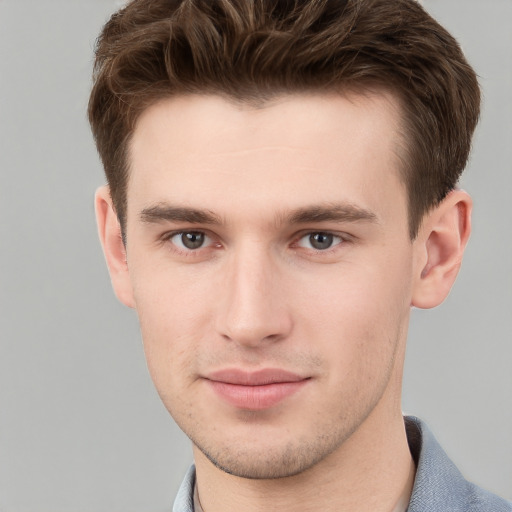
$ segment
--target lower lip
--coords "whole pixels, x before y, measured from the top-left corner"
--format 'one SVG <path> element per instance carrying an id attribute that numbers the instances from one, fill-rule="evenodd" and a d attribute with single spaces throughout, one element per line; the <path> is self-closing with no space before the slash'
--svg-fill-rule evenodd
<path id="1" fill-rule="evenodd" d="M 232 405 L 238 408 L 250 410 L 262 410 L 270 408 L 278 404 L 288 397 L 294 394 L 304 386 L 308 379 L 295 382 L 283 382 L 252 386 L 232 384 L 215 381 L 207 381 L 219 396 Z"/>

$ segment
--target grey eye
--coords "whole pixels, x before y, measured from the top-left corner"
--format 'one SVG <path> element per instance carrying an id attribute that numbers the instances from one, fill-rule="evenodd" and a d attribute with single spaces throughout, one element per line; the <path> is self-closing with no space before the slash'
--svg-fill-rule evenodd
<path id="1" fill-rule="evenodd" d="M 329 249 L 334 245 L 340 244 L 343 241 L 340 236 L 337 236 L 333 234 L 324 232 L 313 232 L 315 233 L 310 233 L 304 236 L 299 240 L 298 245 L 305 248 L 309 249 L 320 250 L 320 251 Z"/>
<path id="2" fill-rule="evenodd" d="M 207 238 L 205 234 L 201 232 L 192 231 L 186 232 L 178 233 L 172 236 L 171 241 L 180 248 L 189 250 L 193 250 L 201 248 L 204 244 Z"/>
<path id="3" fill-rule="evenodd" d="M 309 241 L 311 245 L 314 249 L 320 250 L 324 250 L 329 248 L 332 246 L 334 238 L 332 234 L 324 233 L 315 233 L 309 235 Z"/>

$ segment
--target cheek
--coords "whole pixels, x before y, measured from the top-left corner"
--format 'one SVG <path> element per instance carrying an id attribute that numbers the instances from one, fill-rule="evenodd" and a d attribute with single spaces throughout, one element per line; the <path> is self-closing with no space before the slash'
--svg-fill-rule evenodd
<path id="1" fill-rule="evenodd" d="M 196 345 L 203 341 L 209 316 L 210 293 L 199 279 L 181 278 L 180 274 L 154 269 L 154 271 L 138 274 L 134 280 L 134 296 L 142 334 L 143 342 L 148 368 L 159 393 L 166 389 L 174 389 L 178 383 L 178 376 L 193 375 L 196 369 L 195 362 Z"/>
<path id="2" fill-rule="evenodd" d="M 300 283 L 301 290 L 309 290 L 308 294 L 298 292 L 296 296 L 301 298 L 296 309 L 302 311 L 302 315 L 296 315 L 305 331 L 305 338 L 311 340 L 332 360 L 336 360 L 349 373 L 367 366 L 377 366 L 383 363 L 382 358 L 391 358 L 398 342 L 404 338 L 404 325 L 409 313 L 409 304 L 410 276 L 404 261 L 395 261 L 391 264 L 360 264 L 337 268 L 328 275 L 320 276 L 308 283 Z"/>
<path id="3" fill-rule="evenodd" d="M 154 343 L 158 342 L 157 333 L 162 337 L 162 342 L 188 335 L 189 331 L 199 327 L 202 322 L 201 318 L 209 314 L 209 305 L 215 286 L 204 272 L 195 267 L 193 272 L 186 265 L 183 270 L 166 263 L 157 260 L 145 262 L 141 265 L 135 265 L 132 274 L 132 279 L 136 308 L 139 314 L 143 331 L 150 333 Z"/>

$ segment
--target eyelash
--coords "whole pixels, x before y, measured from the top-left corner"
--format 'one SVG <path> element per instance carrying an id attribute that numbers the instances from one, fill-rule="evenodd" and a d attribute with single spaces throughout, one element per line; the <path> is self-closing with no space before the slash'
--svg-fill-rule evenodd
<path id="1" fill-rule="evenodd" d="M 301 234 L 292 245 L 292 246 L 306 249 L 320 255 L 325 254 L 329 254 L 334 251 L 338 250 L 340 245 L 344 245 L 348 240 L 349 242 L 348 235 L 335 233 L 328 231 L 310 231 Z M 317 249 L 313 247 L 304 247 L 300 245 L 301 241 L 309 237 L 310 238 L 315 235 L 320 235 L 330 237 L 334 239 L 338 239 L 339 241 L 324 249 Z"/>
<path id="2" fill-rule="evenodd" d="M 215 241 L 213 236 L 210 236 L 207 232 L 203 230 L 198 230 L 193 229 L 189 230 L 182 230 L 170 232 L 163 235 L 161 239 L 163 243 L 167 243 L 172 246 L 172 250 L 177 253 L 181 256 L 190 257 L 195 257 L 200 255 L 204 250 L 211 246 L 202 247 L 202 246 L 196 249 L 183 249 L 178 246 L 172 242 L 172 238 L 179 235 L 190 234 L 194 233 L 195 234 L 203 235 L 213 241 L 213 246 L 221 247 L 221 244 Z"/>
<path id="3" fill-rule="evenodd" d="M 215 237 L 211 235 L 205 230 L 198 230 L 193 229 L 189 230 L 182 230 L 165 233 L 161 238 L 161 242 L 172 244 L 172 250 L 182 256 L 189 257 L 196 257 L 202 254 L 204 249 L 213 248 L 221 248 L 223 244 L 215 241 Z M 318 255 L 327 255 L 339 249 L 339 247 L 352 242 L 354 237 L 345 233 L 340 233 L 329 231 L 311 230 L 302 232 L 295 236 L 293 242 L 289 245 L 294 249 L 304 249 Z M 176 236 L 187 234 L 193 234 L 191 233 L 202 235 L 210 239 L 213 243 L 207 246 L 202 246 L 195 249 L 182 249 L 170 240 Z M 299 245 L 299 242 L 305 238 L 314 235 L 322 235 L 331 236 L 340 241 L 325 249 L 306 248 Z"/>

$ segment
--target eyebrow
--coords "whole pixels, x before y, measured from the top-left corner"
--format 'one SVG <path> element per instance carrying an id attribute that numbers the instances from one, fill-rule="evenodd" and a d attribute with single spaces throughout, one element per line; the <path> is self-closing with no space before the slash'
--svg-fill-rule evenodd
<path id="1" fill-rule="evenodd" d="M 277 215 L 277 224 L 303 224 L 321 222 L 362 222 L 379 223 L 376 214 L 364 208 L 348 203 L 329 203 L 299 208 L 285 214 Z M 184 222 L 192 224 L 201 224 L 218 225 L 222 224 L 222 219 L 212 211 L 186 207 L 178 207 L 162 203 L 142 209 L 140 213 L 140 219 L 146 223 L 177 222 Z"/>
<path id="2" fill-rule="evenodd" d="M 285 222 L 292 224 L 300 224 L 331 221 L 338 222 L 357 222 L 364 221 L 372 223 L 378 223 L 377 215 L 369 210 L 349 203 L 330 203 L 323 205 L 315 205 L 310 207 L 300 208 L 292 212 L 284 217 Z"/>
<path id="3" fill-rule="evenodd" d="M 143 209 L 140 214 L 140 219 L 144 222 L 148 223 L 171 222 L 185 222 L 193 224 L 221 224 L 221 219 L 217 215 L 210 211 L 186 207 L 175 207 L 171 205 L 163 204 L 159 204 Z"/>

